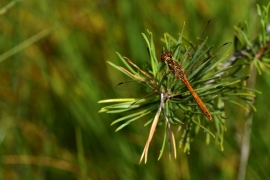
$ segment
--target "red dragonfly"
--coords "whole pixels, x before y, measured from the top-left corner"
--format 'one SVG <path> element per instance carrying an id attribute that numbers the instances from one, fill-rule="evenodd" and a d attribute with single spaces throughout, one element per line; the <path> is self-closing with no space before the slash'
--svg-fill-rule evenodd
<path id="1" fill-rule="evenodd" d="M 173 54 L 171 51 L 167 51 L 162 53 L 161 57 L 161 61 L 165 63 L 168 67 L 170 72 L 175 75 L 176 78 L 182 81 L 190 92 L 196 102 L 206 117 L 211 121 L 212 121 L 212 117 L 209 111 L 203 102 L 192 87 L 189 82 L 186 76 L 186 72 L 182 65 L 181 64 L 173 58 Z M 196 52 L 196 49 L 200 47 L 201 43 L 203 43 L 209 36 L 212 29 L 214 25 L 215 19 L 213 19 L 208 21 L 200 35 L 193 48 L 190 49 L 188 53 L 191 58 L 192 53 Z M 206 59 L 208 59 L 215 60 L 220 58 L 227 50 L 230 46 L 232 42 L 229 42 L 224 44 L 219 48 L 211 55 Z M 187 63 L 188 61 L 190 59 L 187 59 Z"/>

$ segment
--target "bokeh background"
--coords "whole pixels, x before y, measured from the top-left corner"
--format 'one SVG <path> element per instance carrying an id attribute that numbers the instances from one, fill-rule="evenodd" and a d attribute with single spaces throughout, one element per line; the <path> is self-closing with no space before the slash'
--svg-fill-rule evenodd
<path id="1" fill-rule="evenodd" d="M 121 117 L 121 114 L 108 114 L 98 113 L 104 104 L 97 104 L 99 100 L 111 98 L 130 97 L 128 93 L 116 92 L 113 87 L 121 81 L 128 80 L 125 76 L 108 65 L 106 61 L 121 64 L 115 52 L 125 55 L 142 67 L 148 59 L 146 45 L 141 33 L 149 30 L 153 33 L 158 55 L 164 45 L 160 40 L 165 32 L 177 37 L 184 22 L 187 22 L 184 34 L 187 39 L 194 40 L 208 19 L 217 18 L 217 25 L 210 42 L 217 46 L 234 39 L 233 26 L 244 20 L 248 22 L 252 38 L 258 31 L 258 18 L 256 12 L 256 4 L 267 5 L 268 1 L 242 0 L 226 0 L 222 1 L 210 0 L 168 0 L 146 1 L 102 0 L 91 1 L 81 0 L 65 0 L 13 1 L 1 0 L 0 5 L 1 9 L 9 3 L 9 7 L 0 13 L 0 146 L 0 179 L 34 179 L 38 180 L 49 179 L 121 179 L 125 180 L 146 179 L 237 179 L 240 155 L 240 142 L 245 120 L 236 107 L 228 107 L 229 116 L 224 141 L 224 151 L 220 150 L 213 139 L 209 145 L 205 145 L 205 135 L 201 131 L 191 145 L 191 154 L 184 154 L 182 149 L 178 149 L 178 158 L 169 161 L 167 148 L 161 160 L 157 161 L 163 138 L 164 126 L 157 130 L 150 146 L 148 163 L 139 165 L 138 162 L 146 141 L 150 126 L 144 127 L 146 119 L 142 119 L 115 133 L 116 126 L 109 126 L 114 119 Z M 257 76 L 256 88 L 263 93 L 256 98 L 257 111 L 254 115 L 251 138 L 251 149 L 247 169 L 246 179 L 270 179 L 270 126 L 269 95 L 270 85 L 269 74 Z M 138 98 L 142 95 L 132 94 Z M 229 55 L 234 51 L 231 47 Z"/>

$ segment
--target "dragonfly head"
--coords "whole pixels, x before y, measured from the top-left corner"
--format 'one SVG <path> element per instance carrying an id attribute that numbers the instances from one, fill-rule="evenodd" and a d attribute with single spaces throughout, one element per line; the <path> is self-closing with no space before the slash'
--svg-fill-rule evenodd
<path id="1" fill-rule="evenodd" d="M 173 58 L 173 55 L 171 51 L 167 51 L 163 52 L 161 56 L 161 61 L 165 63 L 166 63 L 166 61 Z"/>

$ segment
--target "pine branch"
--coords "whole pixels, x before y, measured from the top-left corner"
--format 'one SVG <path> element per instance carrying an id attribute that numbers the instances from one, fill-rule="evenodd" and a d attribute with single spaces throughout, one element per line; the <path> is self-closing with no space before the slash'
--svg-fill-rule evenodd
<path id="1" fill-rule="evenodd" d="M 131 60 L 118 54 L 119 57 L 125 66 L 119 66 L 109 62 L 113 67 L 127 75 L 136 82 L 145 88 L 148 93 L 141 99 L 125 98 L 127 99 L 115 99 L 99 101 L 99 103 L 117 103 L 102 108 L 99 112 L 114 113 L 130 112 L 130 114 L 116 120 L 111 124 L 122 123 L 117 129 L 117 131 L 123 128 L 132 122 L 154 113 L 154 116 L 145 125 L 152 123 L 148 139 L 141 157 L 140 162 L 144 159 L 146 164 L 148 151 L 159 119 L 164 119 L 165 130 L 164 135 L 168 142 L 170 147 L 172 141 L 174 152 L 176 158 L 176 152 L 175 138 L 170 126 L 180 124 L 182 134 L 179 141 L 179 148 L 183 147 L 184 152 L 189 152 L 191 147 L 190 143 L 193 138 L 193 134 L 198 134 L 201 128 L 206 134 L 206 139 L 207 145 L 210 141 L 210 136 L 214 137 L 223 151 L 223 137 L 225 129 L 225 122 L 224 103 L 232 103 L 240 107 L 246 106 L 234 101 L 230 98 L 240 97 L 247 104 L 254 95 L 244 85 L 248 75 L 238 75 L 244 62 L 237 63 L 235 60 L 248 54 L 243 50 L 237 50 L 229 60 L 224 62 L 225 58 L 223 55 L 229 47 L 231 43 L 226 43 L 211 54 L 212 47 L 207 46 L 208 36 L 213 32 L 206 32 L 214 28 L 206 27 L 214 20 L 210 20 L 207 24 L 197 41 L 188 48 L 185 44 L 186 41 L 182 39 L 183 28 L 178 38 L 174 38 L 166 33 L 163 40 L 166 46 L 163 53 L 160 58 L 156 56 L 152 33 L 148 31 L 148 36 L 143 34 L 150 53 L 151 68 L 143 70 L 139 67 Z M 213 117 L 214 123 L 209 123 L 202 111 L 203 109 L 199 105 L 204 102 L 204 109 L 207 108 Z M 210 131 L 212 125 L 215 129 L 215 134 Z M 117 84 L 121 86 L 127 84 L 132 84 L 124 82 Z M 164 142 L 159 156 L 161 157 L 164 147 Z M 195 95 L 201 99 L 200 102 L 195 100 Z M 245 34 L 241 32 L 241 36 L 245 37 Z M 190 87 L 187 89 L 187 80 Z M 184 76 L 188 79 L 183 81 Z M 163 116 L 159 116 L 162 111 Z M 161 59 L 161 61 L 156 60 Z"/>

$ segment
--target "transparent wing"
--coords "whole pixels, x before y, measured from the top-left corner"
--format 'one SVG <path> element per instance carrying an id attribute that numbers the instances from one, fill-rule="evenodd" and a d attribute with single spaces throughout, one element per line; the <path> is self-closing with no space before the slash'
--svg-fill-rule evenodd
<path id="1" fill-rule="evenodd" d="M 142 85 L 135 81 L 124 81 L 126 82 L 122 82 L 118 83 L 115 87 L 115 90 L 120 91 L 138 91 L 143 89 L 143 86 Z"/>

